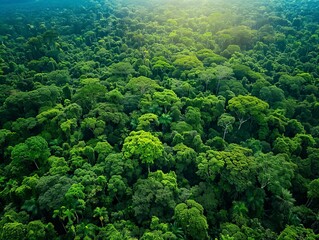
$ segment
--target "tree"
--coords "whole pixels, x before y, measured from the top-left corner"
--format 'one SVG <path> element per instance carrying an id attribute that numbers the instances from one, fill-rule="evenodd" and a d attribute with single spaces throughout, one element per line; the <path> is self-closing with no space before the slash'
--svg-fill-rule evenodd
<path id="1" fill-rule="evenodd" d="M 57 218 L 58 217 L 61 224 L 62 225 L 65 232 L 66 233 L 74 236 L 75 229 L 74 228 L 74 223 L 76 219 L 74 212 L 75 212 L 74 209 L 69 209 L 64 206 L 61 206 L 60 208 L 53 211 L 53 218 Z M 68 223 L 65 225 L 64 221 Z"/>
<path id="2" fill-rule="evenodd" d="M 29 222 L 26 228 L 27 232 L 27 239 L 32 240 L 44 240 L 48 238 L 52 238 L 51 239 L 56 237 L 56 233 L 54 229 L 53 223 L 45 224 L 40 220 L 36 220 L 34 221 Z"/>
<path id="3" fill-rule="evenodd" d="M 146 93 L 152 93 L 161 88 L 155 81 L 151 79 L 146 77 L 141 76 L 139 77 L 130 79 L 130 81 L 126 84 L 125 88 L 129 90 L 134 94 L 142 95 Z"/>
<path id="4" fill-rule="evenodd" d="M 135 73 L 135 71 L 133 67 L 130 63 L 126 62 L 120 62 L 118 63 L 113 63 L 110 67 L 110 71 L 112 75 L 122 77 L 125 79 L 130 75 Z"/>
<path id="5" fill-rule="evenodd" d="M 1 116 L 3 119 L 14 120 L 20 117 L 35 117 L 39 112 L 43 108 L 55 106 L 61 99 L 62 92 L 60 88 L 53 86 L 42 86 L 34 90 L 27 92 L 18 92 L 9 96 L 5 101 L 3 105 L 3 111 L 1 111 Z"/>
<path id="6" fill-rule="evenodd" d="M 170 72 L 174 70 L 174 66 L 171 65 L 168 61 L 168 60 L 163 57 L 159 57 L 152 59 L 153 64 L 152 65 L 152 69 L 155 73 L 156 74 L 163 78 L 163 75 Z"/>
<path id="7" fill-rule="evenodd" d="M 224 129 L 223 136 L 223 141 L 225 138 L 227 133 L 231 132 L 233 129 L 233 125 L 235 121 L 235 118 L 229 114 L 225 113 L 221 115 L 218 120 L 217 125 L 223 128 Z"/>
<path id="8" fill-rule="evenodd" d="M 158 116 L 152 113 L 146 113 L 139 117 L 138 120 L 137 130 L 151 131 L 155 127 L 159 125 Z"/>
<path id="9" fill-rule="evenodd" d="M 245 65 L 240 64 L 236 64 L 232 66 L 233 71 L 235 76 L 237 80 L 241 80 L 245 78 L 244 77 L 250 82 L 256 82 L 259 80 L 263 78 L 261 74 L 254 71 L 249 67 Z"/>
<path id="10" fill-rule="evenodd" d="M 83 129 L 84 133 L 84 137 L 86 138 L 90 138 L 90 134 L 94 134 L 92 135 L 96 137 L 103 134 L 105 126 L 105 122 L 103 120 L 99 120 L 95 118 L 92 118 L 88 117 L 83 120 L 81 124 L 81 128 Z M 89 134 L 86 134 L 86 131 L 88 131 L 91 133 Z"/>
<path id="11" fill-rule="evenodd" d="M 181 203 L 176 206 L 174 212 L 174 218 L 178 225 L 180 225 L 186 235 L 192 239 L 209 239 L 207 231 L 208 229 L 208 225 L 206 219 L 204 215 L 204 210 L 202 206 L 200 204 L 193 200 L 188 200 L 184 203 Z"/>
<path id="12" fill-rule="evenodd" d="M 184 55 L 186 56 L 181 56 L 177 57 L 173 64 L 178 68 L 183 71 L 184 70 L 191 70 L 193 68 L 202 67 L 203 65 L 202 63 L 196 56 L 192 55 Z"/>
<path id="13" fill-rule="evenodd" d="M 185 115 L 185 121 L 192 126 L 194 130 L 196 130 L 200 133 L 204 132 L 202 126 L 203 122 L 201 118 L 201 113 L 199 108 L 195 108 L 191 106 L 187 107 Z"/>
<path id="14" fill-rule="evenodd" d="M 17 222 L 14 222 L 10 223 L 6 223 L 3 228 L 1 232 L 2 232 L 1 237 L 2 239 L 13 240 L 19 239 L 23 240 L 26 239 L 26 227 L 24 224 Z"/>
<path id="15" fill-rule="evenodd" d="M 313 240 L 317 239 L 317 235 L 314 233 L 312 229 L 305 228 L 301 226 L 294 226 L 288 225 L 280 234 L 278 238 L 278 240 L 295 239 L 302 239 Z"/>
<path id="16" fill-rule="evenodd" d="M 36 197 L 32 197 L 31 199 L 25 201 L 21 208 L 22 209 L 27 212 L 32 216 L 37 216 L 39 212 L 39 207 L 36 199 L 34 198 Z"/>
<path id="17" fill-rule="evenodd" d="M 281 102 L 285 99 L 284 92 L 283 90 L 275 86 L 266 86 L 261 88 L 259 93 L 260 99 L 264 100 L 265 101 L 271 105 L 274 106 L 275 103 L 277 103 Z"/>
<path id="18" fill-rule="evenodd" d="M 170 126 L 171 123 L 173 119 L 172 118 L 169 114 L 167 114 L 163 113 L 158 119 L 159 124 L 163 125 L 162 126 L 162 131 L 165 132 L 165 130 L 166 130 L 168 126 Z"/>
<path id="19" fill-rule="evenodd" d="M 180 99 L 177 96 L 172 90 L 164 89 L 164 91 L 162 92 L 155 92 L 153 95 L 153 101 L 161 107 L 163 107 L 164 113 L 167 113 L 168 111 L 168 107 L 172 107 L 173 105 L 177 105 L 180 103 Z"/>
<path id="20" fill-rule="evenodd" d="M 303 84 L 304 86 L 305 80 L 305 79 L 300 76 L 290 76 L 286 74 L 285 74 L 280 77 L 278 82 L 277 85 L 280 88 L 284 91 L 286 96 L 293 96 L 297 98 L 297 100 L 300 96 L 302 89 Z"/>
<path id="21" fill-rule="evenodd" d="M 210 226 L 214 226 L 217 224 L 218 218 L 218 213 L 217 215 L 218 210 L 223 204 L 223 202 L 220 202 L 223 193 L 220 191 L 218 185 L 214 186 L 207 182 L 200 182 L 199 184 L 192 187 L 190 192 L 191 194 L 191 198 L 197 202 L 202 205 L 205 210 L 205 214 L 207 219 L 207 221 Z"/>
<path id="22" fill-rule="evenodd" d="M 97 161 L 100 162 L 104 161 L 107 156 L 112 152 L 113 148 L 107 141 L 102 141 L 104 142 L 98 142 L 94 148 L 94 150 L 98 155 Z"/>
<path id="23" fill-rule="evenodd" d="M 217 64 L 221 64 L 227 60 L 226 58 L 215 53 L 213 50 L 209 49 L 201 49 L 196 53 L 199 60 L 203 62 L 204 66 L 208 66 L 206 67 L 213 65 L 214 63 Z"/>
<path id="24" fill-rule="evenodd" d="M 10 138 L 10 137 L 14 136 L 14 133 L 9 130 L 5 129 L 0 129 L 0 149 L 3 149 L 1 150 L 0 150 L 0 154 L 2 154 L 4 150 L 6 145 L 8 142 Z"/>
<path id="25" fill-rule="evenodd" d="M 75 231 L 76 237 L 75 239 L 93 239 L 96 235 L 97 226 L 93 225 L 95 224 L 82 222 L 81 223 L 76 225 L 76 227 Z"/>
<path id="26" fill-rule="evenodd" d="M 95 108 L 90 111 L 87 116 L 88 117 L 92 117 L 97 119 L 98 122 L 100 120 L 105 122 L 104 128 L 104 132 L 103 132 L 107 137 L 108 135 L 108 142 L 112 145 L 117 145 L 122 143 L 123 139 L 123 134 L 126 130 L 126 125 L 129 121 L 129 117 L 123 112 L 124 105 L 123 107 L 124 101 L 123 104 L 118 104 L 106 103 L 102 102 L 104 103 L 98 103 Z"/>
<path id="27" fill-rule="evenodd" d="M 124 221 L 113 223 L 115 224 L 108 224 L 106 227 L 101 230 L 100 235 L 99 237 L 112 240 L 136 240 L 138 239 L 134 237 L 134 231 L 136 231 L 136 226 L 134 226 L 132 222 L 122 220 Z"/>
<path id="28" fill-rule="evenodd" d="M 63 157 L 50 156 L 48 159 L 48 163 L 49 162 L 51 167 L 49 171 L 51 175 L 63 175 L 67 173 L 70 169 L 67 162 L 66 161 Z"/>
<path id="29" fill-rule="evenodd" d="M 132 195 L 131 194 L 131 189 L 128 185 L 126 179 L 124 178 L 120 175 L 112 175 L 112 176 L 109 180 L 107 185 L 109 194 L 113 201 L 113 203 L 115 198 L 118 203 L 119 203 L 123 202 L 125 198 L 123 197 L 128 196 Z"/>
<path id="30" fill-rule="evenodd" d="M 225 222 L 227 223 L 223 223 L 221 227 L 221 236 L 228 240 L 235 239 L 244 239 L 248 237 L 243 233 L 243 232 L 239 226 L 233 223 Z"/>
<path id="31" fill-rule="evenodd" d="M 65 194 L 74 182 L 69 178 L 65 176 L 53 175 L 55 176 L 44 176 L 40 178 L 36 186 L 36 190 L 38 196 L 38 201 L 39 207 L 41 211 L 47 211 L 52 213 L 54 210 L 58 209 L 62 206 Z"/>
<path id="32" fill-rule="evenodd" d="M 262 124 L 264 120 L 266 112 L 267 112 L 269 105 L 265 102 L 253 96 L 245 96 L 239 95 L 238 97 L 234 97 L 228 101 L 228 108 L 231 112 L 235 114 L 239 121 L 239 124 L 238 129 L 241 129 L 241 126 L 250 119 L 255 120 L 257 123 Z"/>
<path id="33" fill-rule="evenodd" d="M 278 137 L 273 143 L 273 152 L 276 153 L 285 153 L 288 155 L 290 155 L 297 151 L 297 150 L 299 147 L 299 143 L 293 139 L 286 137 L 282 136 L 284 137 Z"/>
<path id="34" fill-rule="evenodd" d="M 56 70 L 57 66 L 57 62 L 51 57 L 44 56 L 39 59 L 36 59 L 29 61 L 27 65 L 29 69 L 31 69 L 39 73 L 42 72 L 50 72 Z"/>
<path id="35" fill-rule="evenodd" d="M 219 36 L 218 40 L 223 42 L 219 43 L 223 49 L 224 48 L 228 47 L 228 45 L 235 45 L 233 44 L 240 46 L 240 48 L 245 49 L 249 49 L 252 45 L 254 40 L 254 36 L 257 32 L 251 29 L 247 26 L 240 25 L 234 27 L 222 30 L 217 33 Z M 225 41 L 222 41 L 224 37 L 223 35 L 229 36 L 229 42 L 224 40 Z"/>
<path id="36" fill-rule="evenodd" d="M 124 177 L 131 183 L 135 181 L 138 176 L 142 175 L 141 171 L 141 167 L 139 163 L 139 162 L 134 159 L 128 159 L 123 156 L 123 153 L 110 153 L 100 165 L 104 168 L 103 172 L 107 179 L 109 179 L 114 175 L 120 175 Z"/>
<path id="37" fill-rule="evenodd" d="M 232 212 L 232 218 L 235 223 L 239 225 L 243 225 L 247 223 L 248 212 L 248 208 L 247 208 L 245 203 L 243 202 L 238 201 L 234 201 L 233 203 Z"/>
<path id="38" fill-rule="evenodd" d="M 189 105 L 200 109 L 201 118 L 202 118 L 204 123 L 206 127 L 209 127 L 211 122 L 213 121 L 217 121 L 219 116 L 223 114 L 224 113 L 225 103 L 226 99 L 225 98 L 221 96 L 216 96 L 211 94 L 209 95 L 204 97 L 202 96 L 198 96 L 193 99 L 186 99 L 186 105 Z"/>
<path id="39" fill-rule="evenodd" d="M 160 140 L 156 137 L 151 134 L 151 133 L 142 130 L 138 131 L 132 131 L 129 136 L 125 138 L 122 150 L 123 153 L 125 158 L 131 158 L 131 157 L 139 159 L 140 161 L 148 166 L 148 170 L 151 164 L 153 164 L 155 160 L 162 156 L 164 148 Z"/>
<path id="40" fill-rule="evenodd" d="M 294 198 L 292 194 L 288 189 L 282 188 L 280 193 L 277 195 L 273 196 L 271 202 L 273 209 L 271 219 L 274 222 L 277 229 L 281 229 L 287 224 L 293 224 L 296 220 L 298 221 L 294 212 L 293 213 L 293 208 L 295 204 L 296 200 Z"/>
<path id="41" fill-rule="evenodd" d="M 223 184 L 223 190 L 227 192 L 231 192 L 235 190 L 237 192 L 243 192 L 255 185 L 256 164 L 256 160 L 251 156 L 252 150 L 244 148 L 235 144 L 230 144 L 224 151 L 220 151 L 209 150 L 199 155 L 196 160 L 198 165 L 198 169 L 197 173 L 201 178 L 209 183 L 215 184 L 218 180 L 219 184 Z"/>
<path id="42" fill-rule="evenodd" d="M 50 151 L 48 147 L 48 144 L 45 139 L 39 136 L 29 137 L 24 143 L 21 143 L 13 147 L 11 154 L 12 161 L 9 166 L 11 172 L 15 175 L 21 175 L 21 172 L 24 172 L 26 174 L 34 169 L 31 164 L 34 166 L 36 170 L 41 170 L 40 167 L 44 170 L 44 168 L 47 164 L 47 160 L 50 155 Z"/>
<path id="43" fill-rule="evenodd" d="M 177 174 L 188 173 L 193 171 L 190 170 L 194 170 L 193 164 L 194 166 L 196 158 L 197 157 L 197 153 L 192 148 L 188 147 L 182 143 L 179 143 L 173 147 L 174 152 L 176 152 L 175 161 L 176 161 L 175 165 Z M 189 175 L 191 176 L 192 174 L 184 174 L 184 177 L 188 177 Z"/>
<path id="44" fill-rule="evenodd" d="M 286 155 L 282 154 L 274 155 L 270 153 L 266 154 L 260 153 L 256 153 L 256 157 L 258 176 L 257 176 L 261 189 L 268 188 L 266 189 L 274 194 L 279 195 L 283 188 L 288 189 L 291 187 L 291 182 L 294 176 L 294 172 L 297 166 L 289 160 Z"/>
<path id="45" fill-rule="evenodd" d="M 204 82 L 204 90 L 206 91 L 211 90 L 211 86 L 215 81 L 215 72 L 213 68 L 208 68 L 206 69 L 199 74 L 199 79 L 203 84 Z"/>
<path id="46" fill-rule="evenodd" d="M 106 93 L 105 97 L 106 97 L 107 102 L 109 102 L 115 104 L 122 104 L 124 99 L 124 97 L 122 93 L 117 89 L 114 89 Z"/>
<path id="47" fill-rule="evenodd" d="M 312 199 L 317 198 L 319 198 L 319 192 L 318 188 L 319 184 L 319 179 L 315 179 L 311 181 L 308 186 L 308 193 L 307 191 L 308 198 Z"/>
<path id="48" fill-rule="evenodd" d="M 80 220 L 79 216 L 79 213 L 82 213 L 85 207 L 85 200 L 84 186 L 80 183 L 73 183 L 63 197 L 65 197 L 65 202 L 68 209 L 73 210 L 74 214 L 76 217 L 76 221 L 78 224 Z"/>
<path id="49" fill-rule="evenodd" d="M 145 221 L 151 221 L 152 216 L 156 216 L 161 219 L 166 220 L 171 218 L 177 201 L 178 191 L 176 176 L 175 172 L 170 172 L 166 174 L 159 170 L 158 171 L 149 173 L 147 179 L 139 179 L 134 186 L 132 200 L 132 205 L 136 219 L 141 223 Z"/>
<path id="50" fill-rule="evenodd" d="M 27 137 L 31 135 L 30 133 L 32 132 L 37 125 L 37 123 L 36 118 L 31 117 L 29 118 L 18 118 L 16 121 L 12 122 L 12 131 L 16 132 L 18 134 L 22 137 Z"/>
<path id="51" fill-rule="evenodd" d="M 103 224 L 109 221 L 108 213 L 105 207 L 99 208 L 101 207 L 97 207 L 94 209 L 94 213 L 93 217 L 98 217 L 99 220 L 102 227 L 105 225 Z"/>
<path id="52" fill-rule="evenodd" d="M 153 238 L 158 239 L 156 238 L 165 239 L 177 239 L 181 238 L 182 233 L 181 229 L 178 233 L 178 230 L 176 226 L 171 226 L 167 223 L 161 222 L 159 218 L 153 215 L 150 226 L 150 231 L 147 231 L 144 233 L 142 238 L 146 239 Z M 176 227 L 175 229 L 173 228 Z"/>
<path id="53" fill-rule="evenodd" d="M 95 69 L 99 67 L 99 63 L 92 60 L 86 61 L 84 59 L 81 61 L 79 61 L 75 63 L 71 68 L 70 66 L 70 72 L 72 76 L 72 77 L 77 78 L 86 76 L 89 73 L 91 73 L 95 71 Z"/>
<path id="54" fill-rule="evenodd" d="M 223 56 L 227 58 L 230 58 L 233 54 L 237 52 L 241 52 L 240 46 L 236 45 L 234 45 L 230 44 L 221 54 Z"/>
<path id="55" fill-rule="evenodd" d="M 22 199 L 29 199 L 35 195 L 36 188 L 37 182 L 38 184 L 39 177 L 36 173 L 35 175 L 29 177 L 25 176 L 22 181 L 21 185 L 15 189 L 15 194 Z"/>
<path id="56" fill-rule="evenodd" d="M 233 70 L 229 67 L 221 65 L 219 65 L 214 68 L 215 74 L 215 78 L 217 79 L 216 90 L 216 96 L 219 92 L 220 86 L 221 86 L 221 82 L 224 80 L 230 80 L 228 79 L 232 78 L 233 72 Z"/>
<path id="57" fill-rule="evenodd" d="M 47 74 L 46 77 L 48 79 L 48 83 L 57 85 L 58 86 L 63 86 L 68 83 L 70 83 L 71 79 L 71 78 L 68 71 L 66 70 L 55 70 L 57 71 L 53 71 Z"/>
<path id="58" fill-rule="evenodd" d="M 75 103 L 79 104 L 86 113 L 94 107 L 100 99 L 105 97 L 106 92 L 106 88 L 100 83 L 98 79 L 85 79 L 81 81 L 83 86 L 77 90 L 72 99 Z"/>
<path id="59" fill-rule="evenodd" d="M 145 240 L 210 239 L 235 240 L 316 239 L 319 232 L 319 50 L 318 0 L 289 1 L 191 0 L 132 0 L 110 0 L 70 1 L 53 1 L 60 6 L 41 0 L 0 0 L 1 11 L 6 13 L 0 17 L 0 239 L 75 239 Z M 17 9 L 1 2 L 37 2 L 36 11 L 25 11 L 30 5 L 20 4 Z"/>

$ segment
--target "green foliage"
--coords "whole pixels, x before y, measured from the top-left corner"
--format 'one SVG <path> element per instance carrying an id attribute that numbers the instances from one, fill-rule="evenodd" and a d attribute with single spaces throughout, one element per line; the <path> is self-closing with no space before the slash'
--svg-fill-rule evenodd
<path id="1" fill-rule="evenodd" d="M 302 227 L 296 226 L 287 226 L 280 235 L 279 234 L 278 240 L 295 239 L 306 239 L 313 240 L 317 239 L 317 235 L 313 233 L 313 230 L 311 229 L 306 229 Z"/>
<path id="2" fill-rule="evenodd" d="M 219 64 L 225 62 L 226 60 L 225 58 L 217 54 L 213 51 L 210 49 L 201 49 L 196 53 L 199 60 L 203 62 L 204 66 L 209 66 L 213 63 Z"/>
<path id="3" fill-rule="evenodd" d="M 176 105 L 178 106 L 180 102 L 180 100 L 177 96 L 174 91 L 166 89 L 165 88 L 163 92 L 155 92 L 153 95 L 153 100 L 158 106 L 163 107 L 164 113 L 166 113 L 168 112 L 168 108 L 174 106 L 172 105 Z"/>
<path id="4" fill-rule="evenodd" d="M 175 220 L 182 228 L 187 236 L 192 238 L 193 239 L 208 239 L 208 233 L 207 235 L 208 225 L 205 217 L 203 214 L 204 210 L 202 206 L 200 204 L 193 200 L 187 200 L 186 203 L 181 203 L 176 206 L 174 216 Z"/>
<path id="5" fill-rule="evenodd" d="M 135 71 L 130 63 L 126 62 L 121 62 L 117 63 L 113 63 L 110 67 L 110 71 L 113 75 L 122 77 L 127 78 L 129 75 L 134 73 Z"/>
<path id="6" fill-rule="evenodd" d="M 84 79 L 86 80 L 82 80 L 83 84 L 83 87 L 79 88 L 72 98 L 72 100 L 81 106 L 83 110 L 87 111 L 93 108 L 98 101 L 105 96 L 106 92 L 106 90 L 105 86 L 101 85 L 96 79 Z"/>
<path id="7" fill-rule="evenodd" d="M 242 1 L 173 0 L 169 1 L 123 0 L 92 0 L 74 4 L 69 1 L 55 2 L 35 1 L 25 4 L 2 6 L 5 13 L 0 20 L 0 239 L 120 239 L 230 239 L 317 239 L 318 228 L 319 174 L 319 88 L 318 45 L 319 39 L 317 6 L 314 0 Z"/>
<path id="8" fill-rule="evenodd" d="M 94 209 L 94 213 L 93 217 L 98 217 L 98 218 L 100 221 L 102 228 L 103 226 L 103 225 L 106 221 L 107 223 L 109 219 L 108 217 L 108 213 L 105 207 L 99 208 L 101 207 L 97 207 Z"/>
<path id="9" fill-rule="evenodd" d="M 144 163 L 148 165 L 152 165 L 156 159 L 157 159 L 162 156 L 164 148 L 160 140 L 156 137 L 151 134 L 151 133 L 141 130 L 136 132 L 132 131 L 129 136 L 125 139 L 123 146 L 122 152 L 123 152 L 125 158 L 131 158 L 131 157 L 140 159 L 141 163 Z"/>
<path id="10" fill-rule="evenodd" d="M 38 195 L 38 202 L 40 210 L 45 210 L 53 212 L 53 210 L 57 209 L 62 205 L 65 193 L 67 192 L 73 182 L 71 179 L 65 176 L 59 177 L 61 176 L 56 175 L 54 176 L 44 176 L 40 178 L 36 187 Z"/>
<path id="11" fill-rule="evenodd" d="M 142 95 L 146 93 L 152 93 L 156 91 L 158 89 L 160 89 L 160 86 L 153 80 L 149 78 L 140 76 L 142 77 L 133 78 L 127 83 L 126 88 L 134 94 Z"/>
<path id="12" fill-rule="evenodd" d="M 297 166 L 289 160 L 285 154 L 279 154 L 274 156 L 271 154 L 261 154 L 261 153 L 256 156 L 257 158 L 256 160 L 258 164 L 259 173 L 258 176 L 258 180 L 262 188 L 266 188 L 270 191 L 276 194 L 280 194 L 282 188 L 288 189 L 291 185 L 291 181 L 294 175 L 294 170 Z"/>
<path id="13" fill-rule="evenodd" d="M 201 60 L 200 62 L 196 56 L 179 56 L 174 62 L 173 64 L 178 68 L 181 70 L 192 70 L 190 69 L 195 68 L 202 67 L 203 66 Z"/>
<path id="14" fill-rule="evenodd" d="M 24 224 L 16 222 L 12 222 L 14 223 L 6 223 L 3 228 L 2 231 L 1 238 L 4 239 L 12 240 L 15 239 L 19 239 L 23 240 L 26 239 L 26 227 Z"/>
<path id="15" fill-rule="evenodd" d="M 303 85 L 305 82 L 304 78 L 300 77 L 301 76 L 296 76 L 282 75 L 279 79 L 278 83 L 277 83 L 280 88 L 284 90 L 284 91 L 287 96 L 291 95 L 294 96 L 298 98 L 300 95 L 301 89 Z"/>
<path id="16" fill-rule="evenodd" d="M 239 80 L 244 79 L 245 76 L 250 82 L 255 82 L 262 78 L 261 74 L 255 72 L 248 67 L 250 66 L 240 65 L 242 64 L 237 64 L 232 67 L 234 72 L 235 77 Z"/>
<path id="17" fill-rule="evenodd" d="M 202 179 L 212 183 L 217 180 L 224 185 L 224 192 L 232 191 L 232 188 L 236 188 L 236 192 L 241 192 L 246 190 L 255 184 L 255 180 L 254 177 L 256 169 L 256 163 L 255 159 L 251 155 L 251 150 L 243 148 L 237 145 L 230 145 L 226 151 L 217 151 L 209 150 L 204 153 L 201 153 L 197 158 L 198 169 L 197 173 Z"/>
<path id="18" fill-rule="evenodd" d="M 54 84 L 58 86 L 63 86 L 67 84 L 68 83 L 70 83 L 71 79 L 71 78 L 68 71 L 66 70 L 55 70 L 57 71 L 53 71 L 47 74 L 46 77 L 49 84 Z"/>
<path id="19" fill-rule="evenodd" d="M 239 45 L 241 48 L 246 49 L 250 48 L 252 45 L 254 40 L 254 36 L 256 33 L 255 31 L 251 29 L 247 26 L 243 26 L 239 25 L 239 26 L 234 27 L 220 31 L 216 34 L 218 34 L 221 36 L 221 40 L 225 42 L 221 46 L 229 48 L 229 45 L 234 45 Z"/>
<path id="20" fill-rule="evenodd" d="M 61 90 L 54 86 L 44 86 L 34 90 L 27 92 L 21 92 L 17 94 L 10 95 L 5 101 L 3 105 L 3 112 L 1 112 L 3 119 L 7 119 L 12 120 L 16 119 L 20 117 L 32 117 L 36 116 L 41 108 L 52 107 L 60 101 L 61 94 Z"/>
<path id="21" fill-rule="evenodd" d="M 222 127 L 224 129 L 223 138 L 224 140 L 225 138 L 227 133 L 231 132 L 233 129 L 233 125 L 235 121 L 235 118 L 232 116 L 226 113 L 222 114 L 219 118 L 218 123 L 217 121 L 218 126 Z"/>
<path id="22" fill-rule="evenodd" d="M 24 177 L 24 178 L 20 186 L 15 189 L 15 194 L 22 199 L 28 199 L 34 195 L 36 188 L 37 183 L 38 185 L 39 176 L 37 175 L 33 175 L 35 176 L 28 177 Z"/>
<path id="23" fill-rule="evenodd" d="M 40 220 L 36 220 L 28 223 L 27 228 L 27 239 L 34 240 L 43 240 L 47 238 L 48 237 L 54 237 L 56 236 L 56 232 L 55 232 L 52 224 L 50 223 L 46 225 L 47 224 L 43 224 Z"/>
<path id="24" fill-rule="evenodd" d="M 239 129 L 240 129 L 243 123 L 244 123 L 250 119 L 255 120 L 258 124 L 263 124 L 265 117 L 265 115 L 268 109 L 269 105 L 265 102 L 255 97 L 251 96 L 244 96 L 240 95 L 229 100 L 228 105 L 229 110 L 238 118 L 239 122 L 238 130 Z"/>
<path id="25" fill-rule="evenodd" d="M 49 171 L 51 175 L 57 175 L 55 174 L 63 175 L 67 173 L 70 169 L 67 163 L 63 157 L 59 157 L 51 156 L 48 159 L 49 164 L 50 162 L 51 167 Z"/>
<path id="26" fill-rule="evenodd" d="M 134 186 L 134 192 L 132 198 L 132 205 L 134 212 L 135 217 L 137 218 L 138 222 L 149 221 L 153 215 L 161 218 L 160 219 L 166 220 L 172 217 L 174 208 L 175 208 L 178 194 L 178 190 L 176 178 L 176 174 L 174 172 L 170 172 L 166 174 L 159 170 L 158 171 L 149 173 L 148 178 L 146 179 L 139 179 Z"/>
<path id="27" fill-rule="evenodd" d="M 138 118 L 138 122 L 137 129 L 138 130 L 150 131 L 151 130 L 151 126 L 153 125 L 157 126 L 159 124 L 158 117 L 157 115 L 150 113 L 146 113 L 148 114 L 143 114 L 142 116 Z"/>
<path id="28" fill-rule="evenodd" d="M 44 170 L 47 163 L 47 159 L 50 155 L 50 150 L 49 152 L 48 144 L 45 139 L 39 136 L 34 136 L 36 137 L 31 137 L 27 139 L 24 143 L 21 143 L 13 147 L 11 154 L 12 162 L 8 166 L 12 174 L 17 175 L 22 173 L 27 174 L 33 170 L 39 170 L 41 166 Z"/>
<path id="29" fill-rule="evenodd" d="M 14 135 L 13 134 L 10 130 L 4 129 L 0 129 L 0 142 L 1 146 L 5 144 L 5 143 L 10 136 L 10 135 Z"/>
<path id="30" fill-rule="evenodd" d="M 311 198 L 318 198 L 319 196 L 318 186 L 319 184 L 319 179 L 316 179 L 312 181 L 309 183 L 308 190 L 309 188 L 308 193 L 308 197 Z"/>
<path id="31" fill-rule="evenodd" d="M 104 160 L 108 155 L 109 154 L 112 152 L 112 146 L 106 141 L 102 141 L 104 142 L 98 142 L 94 148 L 94 151 L 97 152 L 98 156 L 98 161 L 104 161 Z"/>

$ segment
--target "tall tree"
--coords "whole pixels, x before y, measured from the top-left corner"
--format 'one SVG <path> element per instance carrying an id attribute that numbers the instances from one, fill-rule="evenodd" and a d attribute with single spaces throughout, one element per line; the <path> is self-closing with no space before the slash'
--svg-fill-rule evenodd
<path id="1" fill-rule="evenodd" d="M 142 162 L 140 163 L 146 164 L 149 170 L 151 166 L 154 162 L 154 161 L 163 155 L 163 151 L 164 149 L 163 145 L 159 139 L 151 134 L 151 133 L 141 130 L 136 132 L 132 131 L 128 137 L 126 138 L 124 142 L 122 151 L 124 155 L 124 157 L 129 158 L 136 158 Z"/>
<path id="2" fill-rule="evenodd" d="M 209 239 L 207 229 L 208 231 L 208 225 L 206 219 L 204 215 L 204 210 L 202 206 L 200 204 L 193 200 L 188 200 L 184 203 L 181 203 L 176 206 L 175 209 L 174 217 L 176 222 L 181 226 L 185 234 L 190 238 L 195 240 L 196 239 Z"/>
<path id="3" fill-rule="evenodd" d="M 232 114 L 233 113 L 236 116 L 239 121 L 239 124 L 238 129 L 241 129 L 241 126 L 250 119 L 255 121 L 260 124 L 263 124 L 264 118 L 265 120 L 265 115 L 269 106 L 267 103 L 253 96 L 244 96 L 240 95 L 240 96 L 231 98 L 228 103 L 228 108 Z"/>

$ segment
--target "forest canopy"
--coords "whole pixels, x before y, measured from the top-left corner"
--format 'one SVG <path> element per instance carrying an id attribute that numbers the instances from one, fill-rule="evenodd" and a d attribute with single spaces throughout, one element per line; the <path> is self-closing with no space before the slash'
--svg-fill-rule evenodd
<path id="1" fill-rule="evenodd" d="M 0 5 L 0 239 L 15 240 L 50 239 L 175 240 L 180 239 L 201 240 L 210 239 L 233 240 L 268 239 L 319 239 L 319 56 L 319 10 L 316 0 L 287 1 L 247 0 L 198 0 L 97 0 L 56 2 L 52 0 L 9 3 Z"/>

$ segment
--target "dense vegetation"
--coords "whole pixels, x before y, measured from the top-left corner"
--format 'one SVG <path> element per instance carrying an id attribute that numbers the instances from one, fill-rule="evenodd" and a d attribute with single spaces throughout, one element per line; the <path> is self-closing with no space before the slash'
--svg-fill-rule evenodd
<path id="1" fill-rule="evenodd" d="M 35 239 L 110 239 L 114 240 L 137 239 L 220 239 L 224 240 L 273 239 L 318 239 L 319 227 L 319 31 L 319 11 L 315 0 L 242 1 L 238 0 L 218 1 L 203 0 L 103 1 L 94 0 L 78 6 L 55 7 L 7 12 L 1 16 L 0 37 L 0 239 L 12 240 Z"/>

